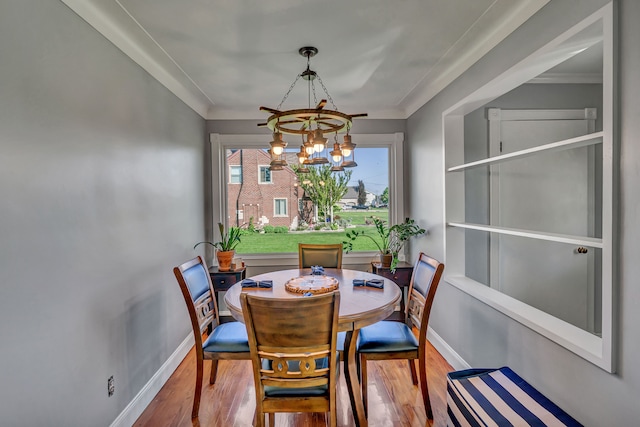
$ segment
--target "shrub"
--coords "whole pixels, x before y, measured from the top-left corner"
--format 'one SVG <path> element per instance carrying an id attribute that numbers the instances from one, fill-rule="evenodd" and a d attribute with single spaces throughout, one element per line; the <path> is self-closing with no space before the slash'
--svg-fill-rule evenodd
<path id="1" fill-rule="evenodd" d="M 266 233 L 274 233 L 275 231 L 275 227 L 271 225 L 266 225 L 263 227 L 263 231 Z"/>
<path id="2" fill-rule="evenodd" d="M 288 227 L 284 226 L 279 226 L 275 227 L 273 232 L 276 233 L 288 233 L 289 230 Z"/>

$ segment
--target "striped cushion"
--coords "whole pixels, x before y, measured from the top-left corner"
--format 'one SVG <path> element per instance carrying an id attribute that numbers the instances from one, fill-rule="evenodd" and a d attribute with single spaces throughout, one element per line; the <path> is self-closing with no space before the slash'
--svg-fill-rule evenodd
<path id="1" fill-rule="evenodd" d="M 497 369 L 471 369 L 449 373 L 447 381 L 447 406 L 448 418 L 447 426 L 452 427 L 501 426 L 582 426 L 579 423 L 507 367 Z"/>

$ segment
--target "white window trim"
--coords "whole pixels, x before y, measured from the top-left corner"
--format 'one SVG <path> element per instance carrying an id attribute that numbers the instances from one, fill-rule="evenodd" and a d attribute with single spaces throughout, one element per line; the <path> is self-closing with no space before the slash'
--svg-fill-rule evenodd
<path id="1" fill-rule="evenodd" d="M 445 158 L 444 183 L 445 202 L 443 207 L 446 224 L 445 231 L 445 281 L 582 357 L 597 366 L 609 372 L 615 372 L 614 335 L 615 272 L 613 263 L 615 259 L 614 234 L 617 228 L 615 221 L 616 213 L 613 197 L 616 191 L 614 153 L 614 128 L 613 111 L 615 107 L 614 90 L 615 85 L 613 69 L 614 57 L 614 11 L 613 1 L 592 15 L 447 110 L 443 114 L 443 150 Z M 450 195 L 464 194 L 464 175 L 456 172 L 481 164 L 507 160 L 508 154 L 477 162 L 460 165 L 459 160 L 464 158 L 464 115 L 484 105 L 488 102 L 530 80 L 550 66 L 539 58 L 561 60 L 555 53 L 561 44 L 571 37 L 600 20 L 603 27 L 603 132 L 582 137 L 587 143 L 595 138 L 602 138 L 603 152 L 602 239 L 583 239 L 587 246 L 602 247 L 602 337 L 594 335 L 471 279 L 465 276 L 464 232 L 465 228 L 482 229 L 493 232 L 510 232 L 495 227 L 483 226 L 479 227 L 450 220 L 450 218 L 459 217 L 464 210 L 464 199 Z M 577 138 L 563 142 L 568 145 L 577 145 L 584 142 Z M 528 233 L 531 237 L 540 238 L 542 233 Z M 559 240 L 561 236 L 541 236 Z"/>
<path id="2" fill-rule="evenodd" d="M 237 185 L 242 184 L 243 178 L 242 170 L 242 166 L 240 165 L 229 165 L 229 183 L 233 185 Z M 234 167 L 236 168 L 240 168 L 240 182 L 231 182 L 231 179 L 233 176 L 232 172 L 231 172 Z"/>
<path id="3" fill-rule="evenodd" d="M 219 222 L 228 223 L 226 216 L 227 208 L 227 194 L 224 174 L 226 161 L 225 154 L 227 149 L 242 148 L 266 148 L 268 144 L 267 134 L 226 134 L 210 133 L 212 172 L 212 201 L 219 201 L 219 206 L 213 206 L 212 227 Z M 359 147 L 376 148 L 389 148 L 389 177 L 390 201 L 389 222 L 394 223 L 405 218 L 404 189 L 404 132 L 383 134 L 363 134 L 351 133 L 353 140 Z M 281 266 L 298 266 L 298 253 L 281 254 L 242 254 L 243 260 L 249 261 L 250 266 L 260 267 L 273 265 L 273 260 L 278 259 Z M 367 264 L 373 260 L 378 253 L 374 251 L 345 253 L 343 259 L 343 264 Z"/>
<path id="4" fill-rule="evenodd" d="M 259 165 L 257 166 L 258 170 L 258 184 L 261 185 L 272 185 L 273 183 L 273 176 L 272 174 L 268 175 L 270 176 L 270 181 L 263 181 L 262 179 L 261 168 L 268 168 L 271 166 L 269 165 Z"/>
<path id="5" fill-rule="evenodd" d="M 281 197 L 277 198 L 274 198 L 274 211 L 273 209 L 274 215 L 272 216 L 277 217 L 288 217 L 288 199 L 286 198 Z M 285 204 L 285 213 L 283 214 L 278 214 L 276 213 L 277 203 L 278 200 L 284 200 Z"/>

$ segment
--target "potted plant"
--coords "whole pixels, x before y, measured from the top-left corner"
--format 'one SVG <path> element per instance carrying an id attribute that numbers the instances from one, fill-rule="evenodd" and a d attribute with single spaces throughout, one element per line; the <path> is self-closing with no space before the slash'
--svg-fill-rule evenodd
<path id="1" fill-rule="evenodd" d="M 213 246 L 217 249 L 216 254 L 218 262 L 218 267 L 219 271 L 229 271 L 236 247 L 240 242 L 241 229 L 239 227 L 231 226 L 226 234 L 223 223 L 218 223 L 219 231 L 221 236 L 221 240 L 213 243 L 206 241 L 199 242 L 194 246 L 194 250 L 199 245 L 205 243 Z"/>
<path id="2" fill-rule="evenodd" d="M 388 226 L 387 222 L 376 217 L 373 217 L 373 222 L 381 241 L 366 233 L 364 230 L 347 232 L 346 237 L 350 240 L 342 242 L 347 253 L 353 249 L 353 242 L 359 237 L 364 237 L 368 238 L 374 242 L 378 249 L 380 254 L 380 261 L 383 267 L 389 268 L 394 272 L 398 262 L 398 254 L 408 239 L 412 237 L 424 234 L 425 230 L 419 227 L 414 220 L 408 218 L 402 223 Z"/>

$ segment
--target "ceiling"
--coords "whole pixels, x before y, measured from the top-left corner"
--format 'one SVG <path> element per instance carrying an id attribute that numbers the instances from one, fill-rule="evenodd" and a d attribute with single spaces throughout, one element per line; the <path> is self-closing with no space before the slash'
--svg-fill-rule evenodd
<path id="1" fill-rule="evenodd" d="M 61 0 L 203 117 L 209 119 L 265 119 L 268 114 L 258 110 L 260 106 L 276 108 L 298 74 L 306 68 L 306 59 L 298 54 L 299 47 L 314 46 L 320 51 L 311 61 L 311 69 L 318 73 L 339 110 L 351 114 L 367 112 L 371 118 L 406 118 L 457 77 L 550 0 L 179 0 Z M 309 100 L 305 81 L 300 79 L 281 108 L 306 108 Z M 326 98 L 318 85 L 317 99 Z"/>

